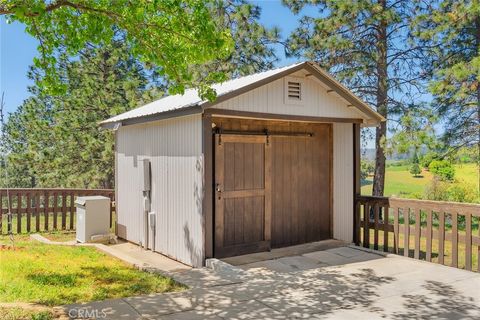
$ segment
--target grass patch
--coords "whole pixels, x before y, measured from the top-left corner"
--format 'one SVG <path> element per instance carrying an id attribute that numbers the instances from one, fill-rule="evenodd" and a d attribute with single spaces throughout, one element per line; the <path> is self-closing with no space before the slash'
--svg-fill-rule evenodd
<path id="1" fill-rule="evenodd" d="M 27 319 L 32 320 L 51 320 L 55 318 L 54 314 L 49 311 L 37 311 L 14 307 L 16 308 L 6 308 L 0 307 L 0 319 L 5 320 L 23 320 Z"/>
<path id="2" fill-rule="evenodd" d="M 71 241 L 76 239 L 76 232 L 74 231 L 51 231 L 53 232 L 43 233 L 42 232 L 42 236 L 52 241 L 59 242 L 66 242 Z"/>
<path id="3" fill-rule="evenodd" d="M 169 278 L 156 274 L 140 271 L 125 264 L 121 261 L 106 255 L 91 247 L 78 247 L 47 245 L 29 239 L 27 235 L 16 235 L 15 250 L 5 248 L 0 253 L 1 257 L 0 272 L 0 302 L 22 302 L 35 303 L 50 306 L 131 296 L 159 292 L 180 291 L 183 287 Z M 1 236 L 0 244 L 9 246 L 10 242 L 7 236 Z"/>
<path id="4" fill-rule="evenodd" d="M 427 171 L 423 170 L 420 177 L 415 177 L 409 172 L 410 168 L 408 165 L 403 165 L 395 166 L 391 165 L 386 167 L 385 186 L 384 196 L 395 196 L 405 198 L 422 198 L 426 186 L 428 186 L 433 178 L 433 174 Z M 468 183 L 477 186 L 478 182 L 478 173 L 476 164 L 455 164 L 455 183 Z M 362 195 L 371 195 L 372 193 L 373 176 L 363 183 L 361 190 Z"/>

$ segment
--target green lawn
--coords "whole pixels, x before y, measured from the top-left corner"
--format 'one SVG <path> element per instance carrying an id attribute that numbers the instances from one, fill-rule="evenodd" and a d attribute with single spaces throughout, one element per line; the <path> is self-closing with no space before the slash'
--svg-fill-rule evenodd
<path id="1" fill-rule="evenodd" d="M 421 198 L 424 192 L 425 187 L 431 182 L 433 175 L 427 171 L 423 171 L 420 177 L 413 177 L 409 171 L 409 166 L 388 166 L 386 169 L 385 196 L 394 196 L 406 198 Z M 456 172 L 455 177 L 456 183 L 468 183 L 476 186 L 478 183 L 478 174 L 476 164 L 462 164 L 460 165 L 455 165 Z M 363 195 L 371 195 L 372 189 L 372 177 L 370 177 L 365 185 L 363 185 L 361 190 Z"/>
<path id="2" fill-rule="evenodd" d="M 125 264 L 121 261 L 106 255 L 91 247 L 83 247 L 59 246 L 43 244 L 29 239 L 28 235 L 16 236 L 15 249 L 11 247 L 8 237 L 4 236 L 0 237 L 0 302 L 19 302 L 34 303 L 49 306 L 138 295 L 156 292 L 165 292 L 181 290 L 183 287 L 172 280 L 163 276 L 140 271 Z"/>

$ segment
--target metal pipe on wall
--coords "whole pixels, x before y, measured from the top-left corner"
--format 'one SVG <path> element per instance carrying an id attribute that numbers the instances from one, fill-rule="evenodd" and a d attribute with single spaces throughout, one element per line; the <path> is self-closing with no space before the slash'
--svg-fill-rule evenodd
<path id="1" fill-rule="evenodd" d="M 151 178 L 150 159 L 144 159 L 143 162 L 143 188 L 142 192 L 143 194 L 144 214 L 143 219 L 144 225 L 143 223 L 144 228 L 143 233 L 143 248 L 148 251 L 149 231 L 149 213 L 151 209 Z"/>

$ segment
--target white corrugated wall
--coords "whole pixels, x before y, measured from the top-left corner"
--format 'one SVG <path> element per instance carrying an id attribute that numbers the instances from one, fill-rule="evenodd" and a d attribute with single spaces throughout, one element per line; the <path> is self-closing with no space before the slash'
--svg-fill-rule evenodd
<path id="1" fill-rule="evenodd" d="M 146 158 L 150 159 L 152 176 L 152 209 L 156 214 L 157 221 L 156 228 L 156 250 L 177 260 L 193 266 L 201 266 L 204 258 L 204 243 L 202 209 L 203 171 L 202 140 L 202 127 L 201 114 L 129 126 L 121 127 L 117 132 L 117 161 L 117 203 L 119 234 L 128 240 L 137 243 L 141 242 L 143 230 L 143 212 L 141 178 L 143 174 L 141 161 Z"/>
<path id="2" fill-rule="evenodd" d="M 353 151 L 353 125 L 350 123 L 334 123 L 333 126 L 333 212 L 333 232 L 334 238 L 348 242 L 353 242 Z"/>

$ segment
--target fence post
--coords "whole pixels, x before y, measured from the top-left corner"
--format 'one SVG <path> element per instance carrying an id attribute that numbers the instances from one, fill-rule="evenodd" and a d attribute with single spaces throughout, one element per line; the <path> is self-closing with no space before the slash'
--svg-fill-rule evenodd
<path id="1" fill-rule="evenodd" d="M 16 210 L 17 218 L 17 233 L 21 233 L 21 215 L 22 217 L 21 210 L 22 206 L 21 204 L 22 196 L 20 192 L 18 192 L 17 195 L 17 206 Z"/>
<path id="2" fill-rule="evenodd" d="M 439 212 L 439 244 L 438 261 L 440 264 L 444 264 L 444 252 L 445 228 L 445 212 L 441 211 L 443 212 Z"/>
<path id="3" fill-rule="evenodd" d="M 431 261 L 432 253 L 432 210 L 427 210 L 427 224 L 426 243 L 426 261 Z"/>
<path id="4" fill-rule="evenodd" d="M 361 229 L 360 223 L 361 219 L 360 214 L 361 214 L 360 209 L 361 205 L 359 201 L 355 197 L 355 207 L 354 205 L 355 210 L 354 214 L 355 216 L 354 225 L 355 223 L 354 230 L 354 241 L 355 245 L 359 246 L 360 244 L 360 227 Z"/>
<path id="5" fill-rule="evenodd" d="M 403 208 L 404 226 L 404 255 L 405 257 L 409 257 L 409 249 L 410 229 L 410 210 L 407 206 L 406 208 Z"/>
<path id="6" fill-rule="evenodd" d="M 415 235 L 414 233 L 415 240 L 414 238 L 415 243 L 414 256 L 415 259 L 419 259 L 420 257 L 421 227 L 421 210 L 418 208 L 414 208 L 415 222 Z"/>
<path id="7" fill-rule="evenodd" d="M 452 261 L 451 266 L 454 267 L 458 267 L 458 216 L 456 212 L 451 213 L 452 225 L 452 242 L 451 240 L 452 246 Z"/>
<path id="8" fill-rule="evenodd" d="M 471 271 L 472 269 L 472 217 L 471 213 L 466 213 L 465 216 L 466 229 L 465 242 L 465 269 Z"/>

